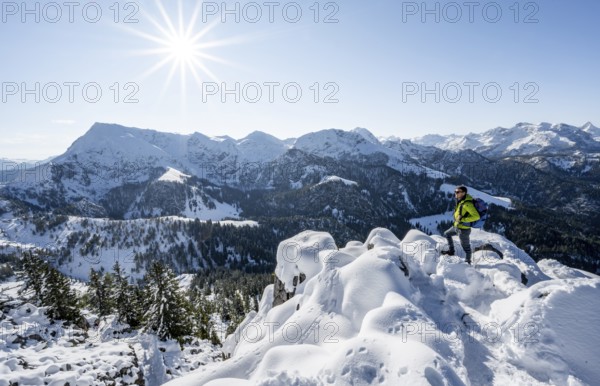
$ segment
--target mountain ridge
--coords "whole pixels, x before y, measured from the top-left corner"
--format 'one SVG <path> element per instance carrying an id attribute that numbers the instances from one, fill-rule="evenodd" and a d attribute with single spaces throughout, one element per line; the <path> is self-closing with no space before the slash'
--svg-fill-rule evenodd
<path id="1" fill-rule="evenodd" d="M 504 157 L 543 154 L 550 154 L 557 155 L 575 151 L 587 153 L 600 153 L 600 130 L 590 122 L 578 127 L 562 123 L 554 124 L 546 122 L 535 124 L 521 122 L 510 128 L 498 127 L 479 133 L 472 133 L 465 135 L 452 134 L 448 135 L 439 135 L 435 134 L 414 138 L 410 140 L 417 144 L 433 146 L 444 150 L 455 151 L 470 149 L 489 157 L 499 158 Z"/>

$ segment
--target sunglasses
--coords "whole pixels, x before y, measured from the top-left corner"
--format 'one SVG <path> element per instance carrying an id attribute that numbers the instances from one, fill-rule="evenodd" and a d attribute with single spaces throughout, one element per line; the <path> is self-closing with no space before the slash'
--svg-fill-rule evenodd
<path id="1" fill-rule="evenodd" d="M 463 193 L 465 192 L 459 190 L 454 192 L 456 194 Z"/>

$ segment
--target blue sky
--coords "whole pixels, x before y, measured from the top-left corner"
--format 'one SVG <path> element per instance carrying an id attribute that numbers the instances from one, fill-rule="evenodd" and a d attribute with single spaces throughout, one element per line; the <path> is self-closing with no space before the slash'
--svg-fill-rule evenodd
<path id="1" fill-rule="evenodd" d="M 27 10 L 18 2 L 3 2 L 0 29 L 2 100 L 0 106 L 0 157 L 38 159 L 62 153 L 95 122 L 108 122 L 172 132 L 243 137 L 257 129 L 284 139 L 323 129 L 365 127 L 377 135 L 407 138 L 433 133 L 441 134 L 479 132 L 498 126 L 510 127 L 519 122 L 563 122 L 582 126 L 588 120 L 600 126 L 600 39 L 600 1 L 474 1 L 470 7 L 463 2 L 408 2 L 385 0 L 363 1 L 279 1 L 270 8 L 264 2 L 226 1 L 227 12 L 220 2 L 164 1 L 162 14 L 159 1 L 81 2 L 70 8 L 61 3 L 27 1 Z M 194 34 L 205 31 L 194 44 L 183 39 L 166 43 L 170 20 L 177 31 L 180 24 Z M 198 79 L 177 64 L 170 77 L 173 64 L 195 55 L 197 59 L 193 65 Z M 163 60 L 167 64 L 152 73 L 147 72 Z M 195 8 L 199 16 L 191 23 Z"/>

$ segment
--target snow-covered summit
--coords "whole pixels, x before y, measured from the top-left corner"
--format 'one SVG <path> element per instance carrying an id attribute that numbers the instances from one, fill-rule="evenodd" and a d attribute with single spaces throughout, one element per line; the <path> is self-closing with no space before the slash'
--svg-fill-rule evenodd
<path id="1" fill-rule="evenodd" d="M 237 141 L 236 145 L 243 159 L 245 160 L 257 162 L 265 162 L 273 160 L 282 155 L 289 147 L 286 142 L 266 133 L 259 131 L 254 131 L 247 136 Z"/>
<path id="2" fill-rule="evenodd" d="M 588 122 L 582 126 L 582 130 L 592 135 L 596 141 L 600 141 L 600 128 L 599 128 L 595 126 L 590 122 Z"/>
<path id="3" fill-rule="evenodd" d="M 596 311 L 600 305 L 600 278 L 594 275 L 573 274 L 552 264 L 543 265 L 561 273 L 561 278 L 552 279 L 524 252 L 500 235 L 474 230 L 472 234 L 475 267 L 466 265 L 459 257 L 440 258 L 438 250 L 446 244 L 444 238 L 412 230 L 401 241 L 389 230 L 377 227 L 364 242 L 352 241 L 340 249 L 329 233 L 306 231 L 280 243 L 277 253 L 276 275 L 291 298 L 282 304 L 273 305 L 275 286 L 266 287 L 258 312 L 251 312 L 234 333 L 227 338 L 223 348 L 232 358 L 222 363 L 211 365 L 173 381 L 169 385 L 243 386 L 250 385 L 413 385 L 562 384 L 579 385 L 594 384 L 600 377 L 600 371 L 592 359 L 600 357 L 600 326 L 596 321 Z"/>
<path id="4" fill-rule="evenodd" d="M 107 160 L 111 157 L 120 156 L 129 159 L 133 159 L 141 157 L 157 157 L 161 158 L 167 155 L 164 149 L 148 140 L 151 137 L 157 137 L 158 132 L 134 128 L 130 128 L 114 124 L 95 123 L 86 133 L 75 141 L 67 150 L 64 154 L 56 158 L 54 162 L 59 162 L 71 157 L 75 156 L 79 158 L 85 157 L 90 159 L 95 158 L 99 161 L 103 159 Z M 176 138 L 175 134 L 161 133 L 160 137 L 167 137 Z"/>
<path id="5" fill-rule="evenodd" d="M 365 128 L 358 127 L 354 129 L 351 131 L 359 134 L 365 138 L 366 140 L 375 144 L 380 144 L 380 142 L 375 135 Z"/>
<path id="6" fill-rule="evenodd" d="M 350 132 L 337 129 L 329 129 L 303 135 L 296 140 L 294 147 L 309 153 L 322 156 L 338 157 L 355 153 L 362 154 L 371 154 L 380 151 L 380 147 L 372 142 L 367 140 L 364 135 L 359 132 L 351 131 Z"/>
<path id="7" fill-rule="evenodd" d="M 399 148 L 383 144 L 373 135 L 365 129 L 359 128 L 351 131 L 347 131 L 336 129 L 330 129 L 306 134 L 298 138 L 295 142 L 293 148 L 321 157 L 329 157 L 337 159 L 350 159 L 357 160 L 370 164 L 385 164 L 390 167 L 403 172 L 412 171 L 418 173 L 423 172 L 427 172 L 427 169 L 418 165 L 413 158 Z"/>

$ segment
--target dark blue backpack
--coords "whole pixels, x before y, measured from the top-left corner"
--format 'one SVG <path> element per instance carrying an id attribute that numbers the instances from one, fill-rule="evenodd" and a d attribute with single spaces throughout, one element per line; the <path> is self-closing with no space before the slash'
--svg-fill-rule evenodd
<path id="1" fill-rule="evenodd" d="M 489 217 L 488 209 L 488 205 L 483 199 L 479 198 L 474 198 L 473 201 L 474 206 L 480 216 L 480 219 L 474 222 L 464 223 L 467 226 L 474 228 L 479 228 L 483 229 L 485 222 Z"/>

